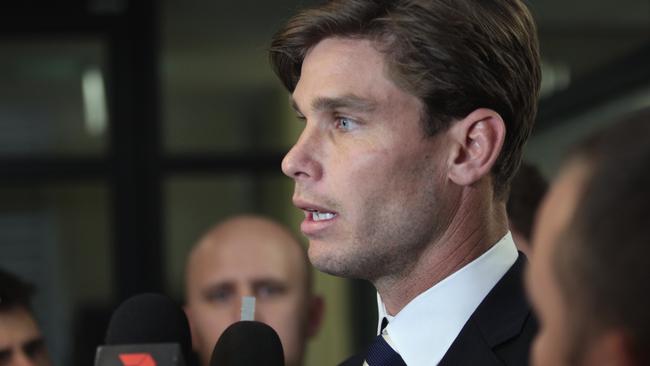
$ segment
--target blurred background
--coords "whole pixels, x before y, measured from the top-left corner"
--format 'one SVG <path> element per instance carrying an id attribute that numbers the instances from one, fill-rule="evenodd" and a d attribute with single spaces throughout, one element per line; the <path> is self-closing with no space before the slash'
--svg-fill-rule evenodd
<path id="1" fill-rule="evenodd" d="M 56 365 L 91 365 L 97 344 L 101 343 L 110 313 L 125 298 L 143 291 L 161 291 L 181 301 L 184 260 L 188 250 L 204 230 L 224 217 L 245 211 L 270 215 L 297 231 L 300 213 L 290 205 L 292 182 L 280 173 L 280 160 L 301 130 L 288 105 L 287 94 L 268 67 L 267 48 L 271 36 L 296 9 L 317 1 L 279 0 L 268 1 L 148 0 L 78 0 L 51 2 L 26 0 L 0 3 L 0 267 L 17 273 L 39 286 L 35 306 Z M 537 124 L 525 155 L 550 178 L 568 145 L 626 112 L 650 105 L 650 2 L 646 0 L 541 0 L 528 2 L 538 23 L 543 61 L 543 87 Z M 360 347 L 373 335 L 376 325 L 375 291 L 366 283 L 317 274 L 316 290 L 327 298 L 326 326 L 309 348 L 307 365 L 334 365 Z"/>

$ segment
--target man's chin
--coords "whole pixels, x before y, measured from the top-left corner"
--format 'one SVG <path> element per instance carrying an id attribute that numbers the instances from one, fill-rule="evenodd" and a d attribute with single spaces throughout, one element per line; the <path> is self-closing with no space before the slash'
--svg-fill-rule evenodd
<path id="1" fill-rule="evenodd" d="M 310 261 L 315 268 L 324 273 L 338 277 L 353 278 L 359 278 L 358 274 L 350 258 L 340 253 L 335 254 L 327 252 L 321 252 L 313 250 L 310 244 L 309 257 Z"/>

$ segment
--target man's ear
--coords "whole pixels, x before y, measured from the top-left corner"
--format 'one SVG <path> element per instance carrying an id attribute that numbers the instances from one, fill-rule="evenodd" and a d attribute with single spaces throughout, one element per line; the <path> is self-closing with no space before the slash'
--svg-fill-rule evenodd
<path id="1" fill-rule="evenodd" d="M 489 174 L 502 149 L 506 133 L 505 123 L 496 111 L 489 109 L 481 108 L 472 112 L 461 120 L 456 122 L 451 126 L 449 131 L 452 141 L 452 150 L 449 163 L 449 179 L 458 185 L 468 186 L 478 181 L 483 177 Z"/>
<path id="2" fill-rule="evenodd" d="M 310 338 L 314 337 L 317 334 L 321 327 L 325 309 L 325 304 L 324 300 L 321 296 L 313 295 L 309 302 L 309 309 L 307 323 L 307 337 Z"/>

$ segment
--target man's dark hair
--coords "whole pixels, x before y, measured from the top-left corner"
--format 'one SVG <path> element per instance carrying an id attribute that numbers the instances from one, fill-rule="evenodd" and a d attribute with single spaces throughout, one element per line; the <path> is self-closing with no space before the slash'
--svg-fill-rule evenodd
<path id="1" fill-rule="evenodd" d="M 537 210 L 548 188 L 548 183 L 537 168 L 529 163 L 523 162 L 519 168 L 512 181 L 510 188 L 509 197 L 507 203 L 507 211 L 509 220 L 512 228 L 521 234 L 530 244 L 533 224 Z"/>
<path id="2" fill-rule="evenodd" d="M 650 232 L 648 228 L 650 221 L 650 109 L 646 109 L 605 130 L 580 145 L 570 156 L 569 164 L 586 164 L 588 172 L 575 208 L 573 216 L 554 254 L 554 265 L 560 288 L 568 307 L 575 312 L 577 343 L 581 342 L 601 330 L 616 328 L 624 330 L 632 342 L 633 349 L 642 364 L 650 364 Z M 581 350 L 577 349 L 575 357 L 580 357 Z"/>
<path id="3" fill-rule="evenodd" d="M 13 274 L 4 270 L 0 269 L 0 311 L 7 311 L 16 308 L 22 308 L 31 311 L 31 299 L 34 292 L 34 286 L 22 280 Z"/>
<path id="4" fill-rule="evenodd" d="M 448 128 L 455 120 L 463 118 L 477 108 L 491 108 L 503 117 L 507 130 L 504 145 L 492 171 L 495 193 L 500 199 L 505 199 L 510 181 L 520 162 L 523 146 L 529 135 L 534 122 L 540 79 L 539 49 L 535 26 L 530 13 L 521 0 L 393 0 L 332 0 L 323 5 L 302 11 L 292 18 L 274 37 L 271 44 L 270 57 L 273 68 L 288 90 L 292 93 L 299 79 L 303 61 L 308 50 L 325 38 L 340 37 L 367 39 L 375 42 L 378 51 L 384 54 L 388 69 L 388 77 L 402 89 L 418 97 L 424 104 L 423 128 L 427 135 L 433 135 Z"/>

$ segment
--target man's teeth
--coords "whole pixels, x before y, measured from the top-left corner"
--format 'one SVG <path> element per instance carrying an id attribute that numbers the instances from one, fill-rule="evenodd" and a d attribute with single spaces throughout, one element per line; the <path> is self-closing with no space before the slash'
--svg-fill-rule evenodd
<path id="1" fill-rule="evenodd" d="M 316 221 L 329 220 L 335 217 L 335 213 L 323 212 L 314 211 L 312 214 L 313 221 Z"/>

